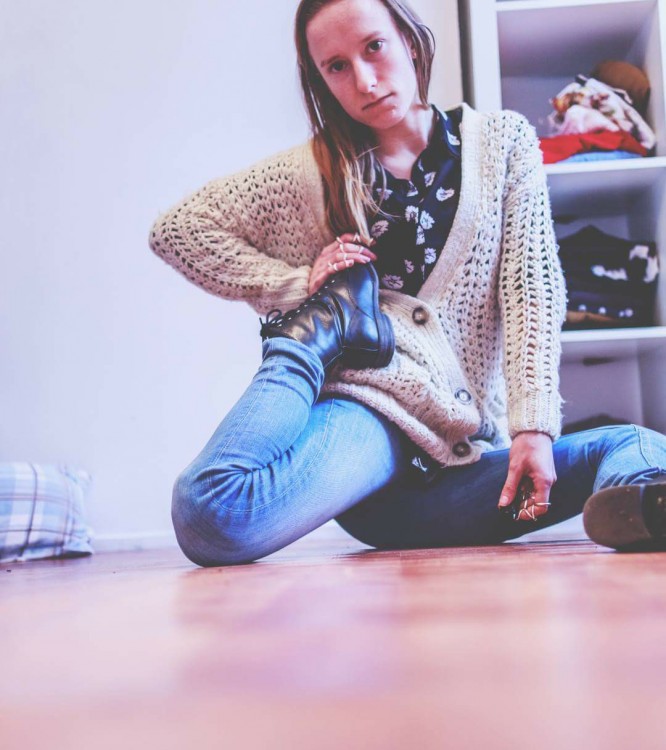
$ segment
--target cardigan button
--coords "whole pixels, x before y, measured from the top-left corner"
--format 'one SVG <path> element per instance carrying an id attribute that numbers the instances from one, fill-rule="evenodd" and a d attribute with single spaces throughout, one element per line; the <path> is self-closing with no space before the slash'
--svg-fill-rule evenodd
<path id="1" fill-rule="evenodd" d="M 472 402 L 472 397 L 470 393 L 465 389 L 461 388 L 455 392 L 455 398 L 463 404 L 468 404 Z"/>
<path id="2" fill-rule="evenodd" d="M 421 325 L 425 324 L 428 320 L 429 316 L 427 312 L 424 308 L 420 307 L 416 307 L 413 311 L 412 316 L 413 320 L 416 324 Z"/>
<path id="3" fill-rule="evenodd" d="M 471 448 L 468 443 L 462 442 L 458 442 L 453 447 L 453 453 L 457 456 L 462 458 L 467 456 L 471 453 Z"/>

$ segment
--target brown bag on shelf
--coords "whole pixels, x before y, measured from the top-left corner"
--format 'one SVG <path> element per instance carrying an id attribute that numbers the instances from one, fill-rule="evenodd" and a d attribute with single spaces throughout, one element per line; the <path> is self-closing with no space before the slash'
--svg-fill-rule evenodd
<path id="1" fill-rule="evenodd" d="M 590 76 L 613 88 L 623 89 L 631 98 L 634 107 L 641 115 L 645 115 L 650 94 L 650 83 L 645 73 L 633 64 L 618 60 L 606 60 L 601 62 L 595 67 Z"/>

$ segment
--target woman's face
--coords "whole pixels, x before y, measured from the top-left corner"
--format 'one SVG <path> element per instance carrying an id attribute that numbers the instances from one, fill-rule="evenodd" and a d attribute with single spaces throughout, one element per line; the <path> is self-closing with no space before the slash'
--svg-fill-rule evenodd
<path id="1" fill-rule="evenodd" d="M 338 0 L 323 8 L 307 25 L 306 34 L 310 54 L 320 74 L 333 95 L 351 118 L 375 130 L 387 130 L 401 122 L 417 101 L 418 83 L 409 44 L 397 27 L 388 10 L 379 0 Z"/>

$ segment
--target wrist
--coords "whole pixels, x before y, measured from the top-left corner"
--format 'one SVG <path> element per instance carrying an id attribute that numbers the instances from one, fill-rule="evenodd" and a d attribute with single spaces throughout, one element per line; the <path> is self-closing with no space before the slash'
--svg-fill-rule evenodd
<path id="1" fill-rule="evenodd" d="M 548 438 L 551 443 L 553 442 L 553 437 L 548 433 L 540 431 L 534 430 L 526 430 L 518 432 L 513 436 L 513 441 L 522 436 L 542 436 Z"/>

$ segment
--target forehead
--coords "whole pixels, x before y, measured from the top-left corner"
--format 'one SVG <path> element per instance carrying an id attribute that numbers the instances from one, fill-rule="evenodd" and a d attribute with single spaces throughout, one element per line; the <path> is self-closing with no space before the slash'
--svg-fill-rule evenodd
<path id="1" fill-rule="evenodd" d="M 315 59 L 332 55 L 340 51 L 335 47 L 355 45 L 373 32 L 395 29 L 395 25 L 388 9 L 378 0 L 338 0 L 321 9 L 307 25 L 306 32 L 309 49 Z"/>

